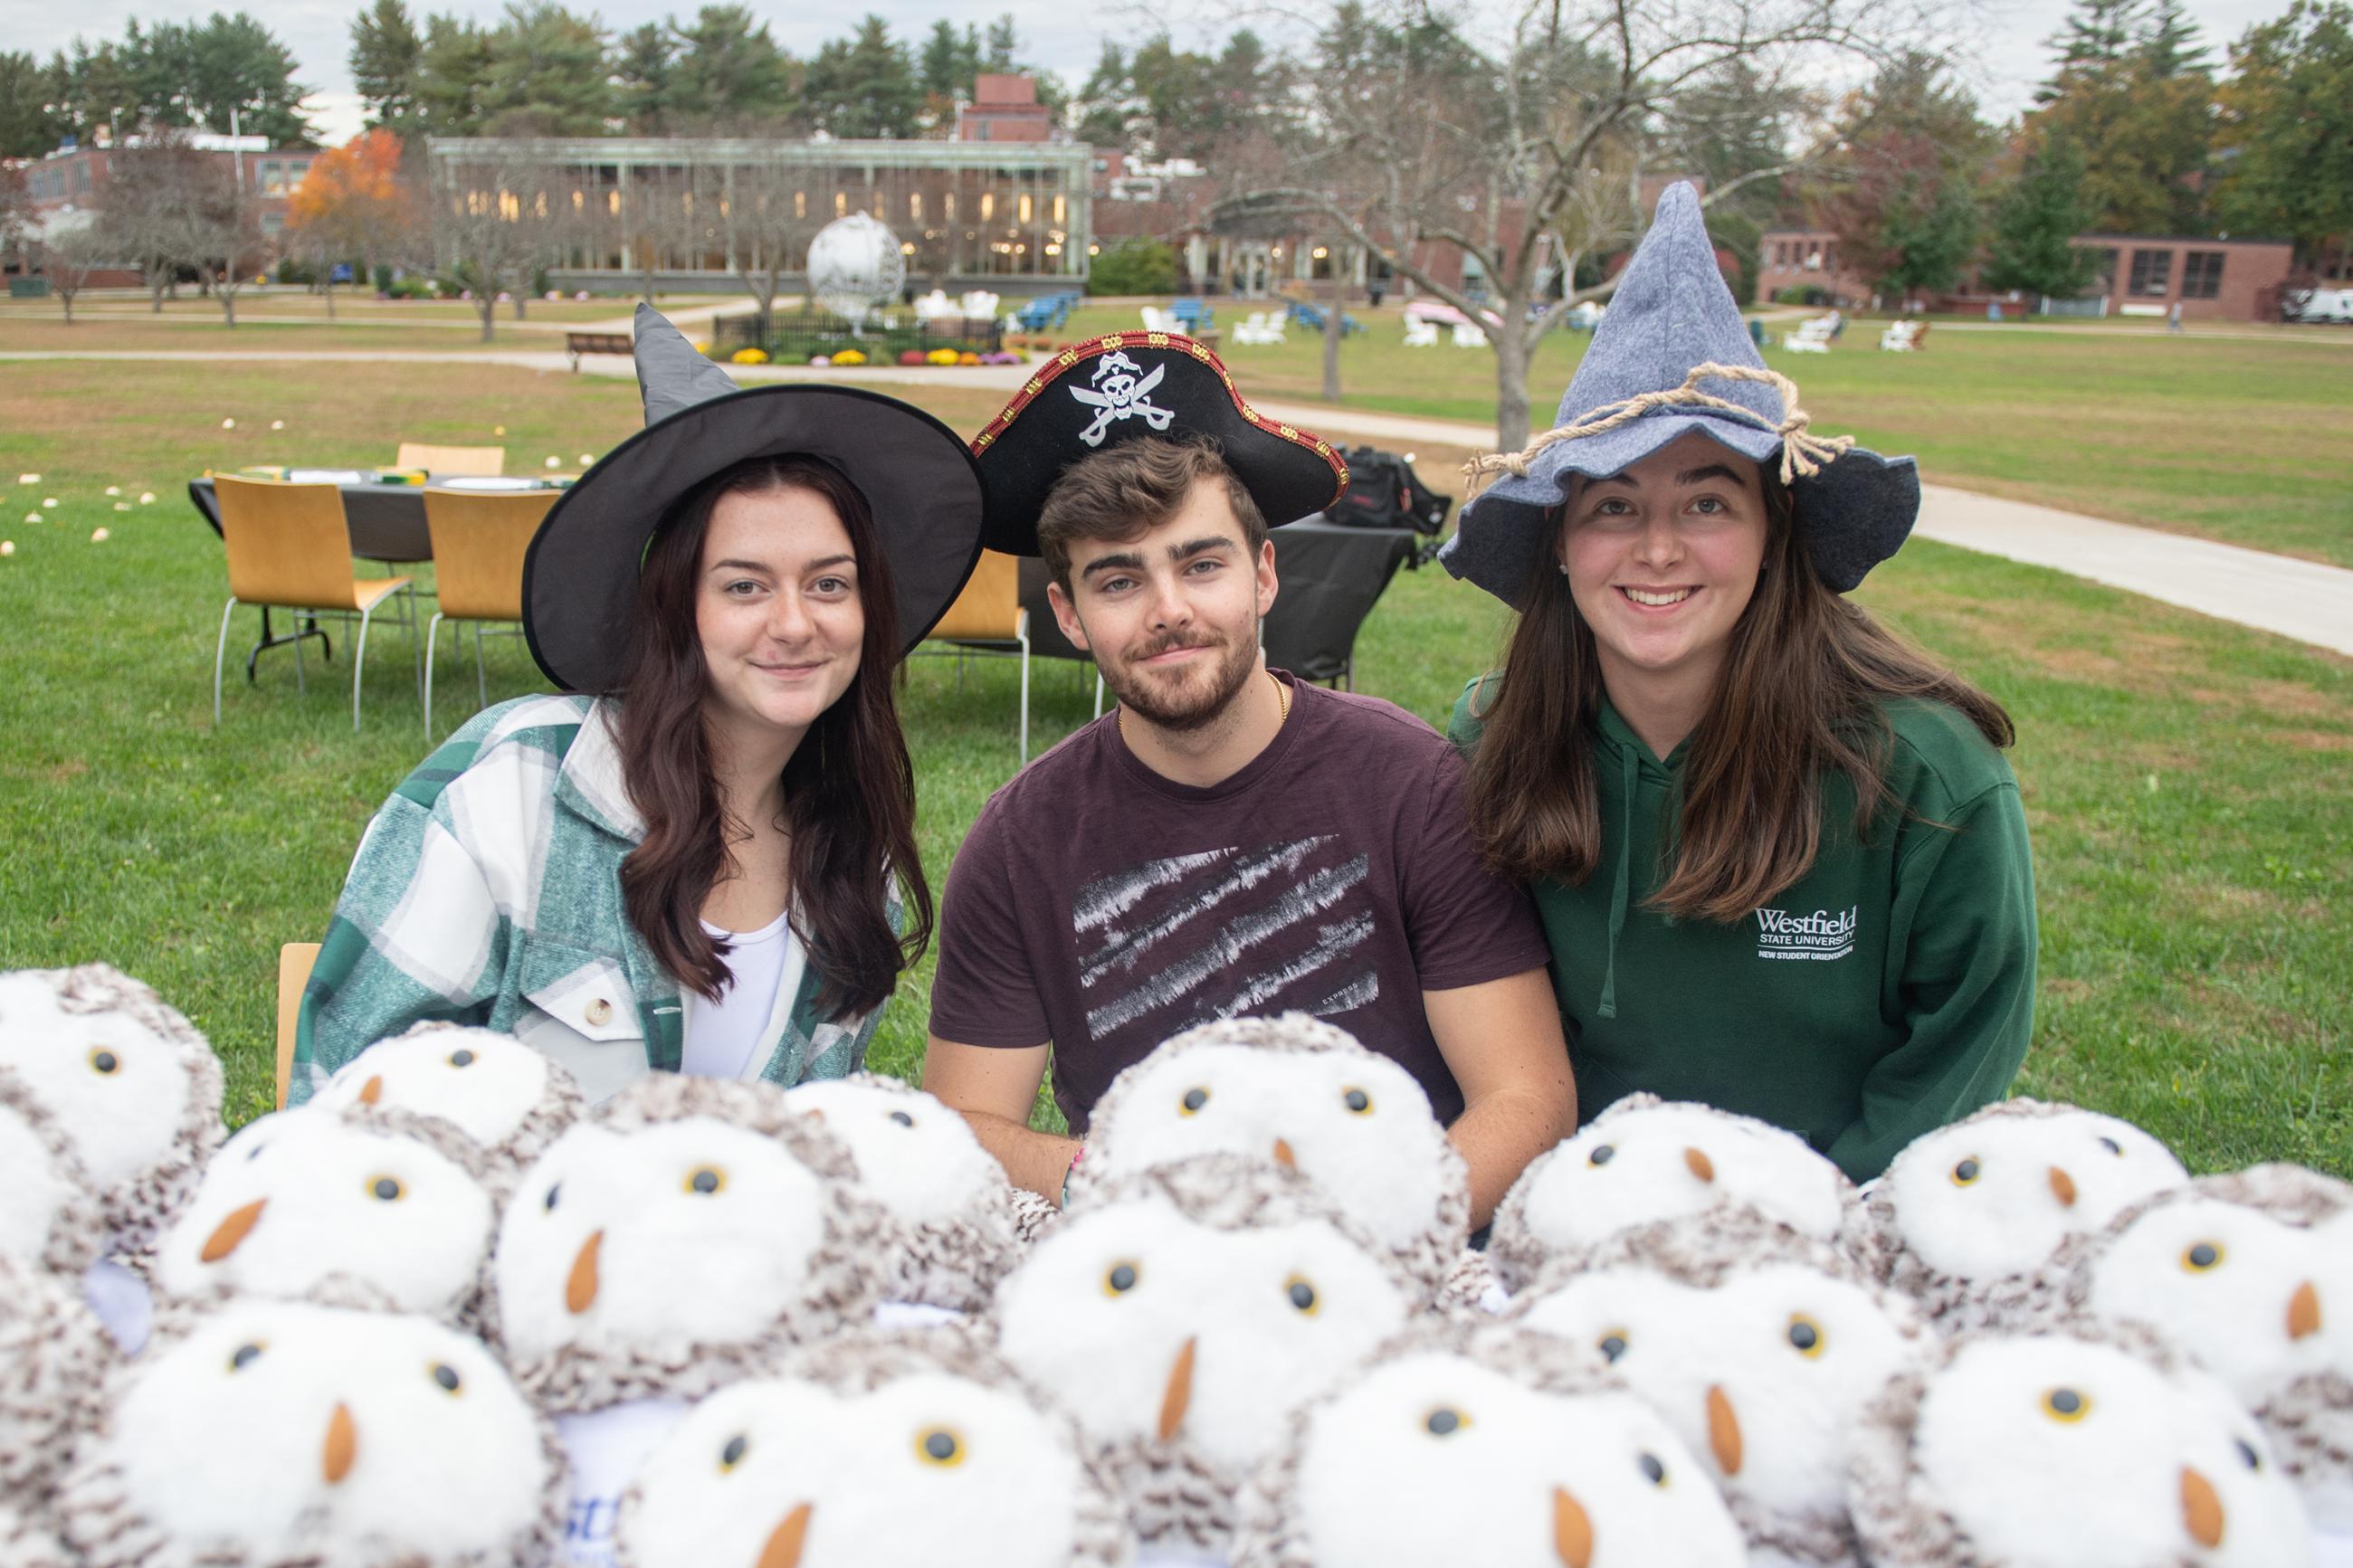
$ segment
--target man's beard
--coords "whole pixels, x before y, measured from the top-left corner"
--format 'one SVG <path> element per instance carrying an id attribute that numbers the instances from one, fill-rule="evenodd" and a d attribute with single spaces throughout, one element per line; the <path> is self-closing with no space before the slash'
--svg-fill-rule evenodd
<path id="1" fill-rule="evenodd" d="M 1254 674 L 1257 662 L 1255 621 L 1249 639 L 1235 642 L 1213 671 L 1187 679 L 1174 694 L 1163 695 L 1166 689 L 1150 686 L 1132 673 L 1134 664 L 1179 647 L 1212 645 L 1179 637 L 1158 640 L 1117 670 L 1099 666 L 1105 684 L 1124 707 L 1160 730 L 1187 734 L 1209 726 L 1223 715 Z"/>

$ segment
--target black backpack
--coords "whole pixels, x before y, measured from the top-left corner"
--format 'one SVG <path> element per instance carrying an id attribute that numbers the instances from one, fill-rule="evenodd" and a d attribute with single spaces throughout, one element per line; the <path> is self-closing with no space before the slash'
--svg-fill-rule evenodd
<path id="1" fill-rule="evenodd" d="M 1405 458 L 1370 447 L 1355 447 L 1343 453 L 1350 474 L 1345 493 L 1324 513 L 1328 521 L 1344 525 L 1386 529 L 1409 529 L 1431 538 L 1442 532 L 1454 499 L 1429 489 Z"/>

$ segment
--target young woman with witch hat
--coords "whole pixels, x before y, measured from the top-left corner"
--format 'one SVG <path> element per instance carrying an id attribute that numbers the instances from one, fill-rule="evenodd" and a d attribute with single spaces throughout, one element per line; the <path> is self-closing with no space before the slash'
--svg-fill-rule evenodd
<path id="1" fill-rule="evenodd" d="M 568 696 L 518 699 L 477 714 L 402 784 L 369 825 L 305 994 L 290 1096 L 297 1100 L 365 1046 L 427 1018 L 507 1029 L 564 1062 L 593 1101 L 651 1069 L 795 1082 L 853 1070 L 895 982 L 929 941 L 934 909 L 913 841 L 914 784 L 888 676 L 954 601 L 979 557 L 983 510 L 979 478 L 961 439 L 934 418 L 896 400 L 852 389 L 777 384 L 740 391 L 649 307 L 638 309 L 636 354 L 648 425 L 589 471 L 546 516 L 524 572 L 525 633 L 538 665 Z"/>
<path id="2" fill-rule="evenodd" d="M 1441 561 L 1520 611 L 1501 669 L 1469 684 L 1451 730 L 1472 760 L 1467 796 L 1473 834 L 1488 864 L 1533 883 L 1587 1116 L 1636 1089 L 1750 1113 L 1801 1133 L 1858 1180 L 1873 1176 L 1913 1137 L 2004 1094 L 2031 1037 L 2036 921 L 2026 826 L 2016 782 L 2001 756 L 2013 727 L 1996 701 L 1896 639 L 1843 595 L 1909 534 L 1920 497 L 1915 465 L 1810 434 L 1793 384 L 1764 367 L 1718 270 L 1693 188 L 1668 190 L 1548 432 L 1527 449 L 1472 465 L 1505 476 L 1472 501 Z"/>

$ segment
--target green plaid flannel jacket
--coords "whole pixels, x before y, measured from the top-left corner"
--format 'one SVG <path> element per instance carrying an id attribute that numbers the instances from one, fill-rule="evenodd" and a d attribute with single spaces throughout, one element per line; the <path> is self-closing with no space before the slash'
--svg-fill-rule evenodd
<path id="1" fill-rule="evenodd" d="M 679 1069 L 684 1019 L 678 984 L 654 960 L 625 913 L 618 872 L 623 858 L 643 837 L 643 822 L 628 797 L 607 704 L 578 696 L 537 696 L 498 704 L 471 718 L 401 784 L 368 825 L 301 1001 L 288 1102 L 299 1103 L 364 1047 L 425 1019 L 444 1019 L 510 1032 L 565 1062 L 596 1101 L 645 1071 Z M 881 1011 L 828 1021 L 815 1008 L 819 974 L 811 963 L 796 995 L 780 999 L 763 1079 L 784 1086 L 859 1069 Z M 902 920 L 894 890 L 891 919 Z"/>

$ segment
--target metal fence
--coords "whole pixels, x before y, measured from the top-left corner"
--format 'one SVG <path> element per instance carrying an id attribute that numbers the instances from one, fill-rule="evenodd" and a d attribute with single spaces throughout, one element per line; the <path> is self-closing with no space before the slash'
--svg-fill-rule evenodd
<path id="1" fill-rule="evenodd" d="M 909 323 L 904 314 L 885 317 L 892 325 L 870 324 L 856 332 L 839 317 L 814 310 L 774 315 L 767 336 L 760 336 L 756 315 L 742 314 L 717 318 L 713 341 L 717 357 L 723 359 L 742 348 L 759 348 L 776 363 L 804 363 L 812 358 L 855 348 L 875 362 L 896 361 L 906 352 L 995 353 L 1002 347 L 1001 328 L 996 320 L 951 320 Z"/>

